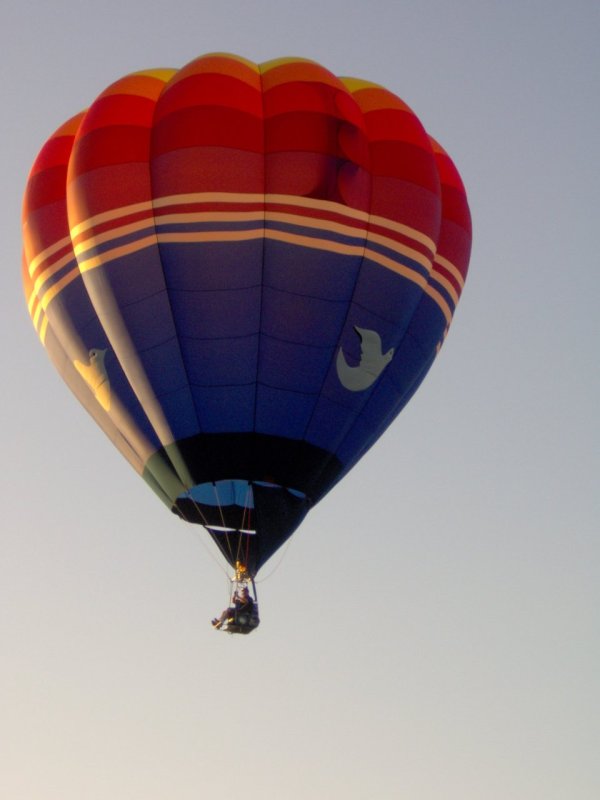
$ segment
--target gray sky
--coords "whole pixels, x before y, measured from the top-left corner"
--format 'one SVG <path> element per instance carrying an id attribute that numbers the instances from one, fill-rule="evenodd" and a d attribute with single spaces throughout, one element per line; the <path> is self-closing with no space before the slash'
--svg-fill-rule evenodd
<path id="1" fill-rule="evenodd" d="M 4 377 L 1 396 L 5 456 L 0 573 L 0 795 L 15 800 L 191 800 L 195 798 L 394 800 L 596 800 L 600 795 L 600 588 L 598 299 L 600 287 L 595 225 L 600 202 L 598 158 L 600 6 L 591 0 L 566 3 L 483 0 L 232 2 L 26 2 L 3 9 L 1 29 L 3 190 L 0 194 L 5 261 L 0 292 Z M 291 54 L 314 58 L 334 72 L 379 81 L 404 99 L 454 158 L 466 185 L 473 214 L 474 242 L 470 275 L 446 345 L 429 376 L 407 409 L 346 480 L 311 513 L 287 550 L 267 565 L 259 589 L 263 625 L 251 638 L 218 635 L 207 622 L 227 601 L 227 580 L 200 533 L 169 514 L 74 401 L 46 358 L 28 319 L 20 285 L 20 203 L 29 167 L 47 136 L 121 74 L 153 66 L 179 67 L 201 53 L 230 51 L 258 61 Z"/>

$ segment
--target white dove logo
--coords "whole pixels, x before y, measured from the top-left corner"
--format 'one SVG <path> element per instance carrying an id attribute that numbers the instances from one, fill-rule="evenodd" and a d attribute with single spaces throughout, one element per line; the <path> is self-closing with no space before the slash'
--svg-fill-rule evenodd
<path id="1" fill-rule="evenodd" d="M 361 341 L 361 360 L 357 366 L 351 367 L 347 362 L 341 346 L 338 352 L 336 364 L 337 372 L 340 381 L 345 388 L 353 392 L 363 391 L 370 387 L 377 379 L 392 359 L 394 354 L 394 347 L 383 354 L 381 338 L 376 331 L 353 326 Z"/>
<path id="2" fill-rule="evenodd" d="M 89 363 L 85 364 L 77 360 L 73 362 L 76 369 L 89 386 L 97 400 L 105 411 L 110 411 L 111 397 L 110 384 L 105 365 L 105 357 L 107 350 L 94 348 L 89 351 Z"/>

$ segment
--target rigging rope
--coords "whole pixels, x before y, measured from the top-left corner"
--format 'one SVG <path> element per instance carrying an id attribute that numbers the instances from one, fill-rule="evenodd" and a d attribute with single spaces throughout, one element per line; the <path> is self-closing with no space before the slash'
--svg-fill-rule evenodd
<path id="1" fill-rule="evenodd" d="M 213 560 L 218 565 L 220 570 L 229 578 L 229 574 L 208 546 L 203 536 L 197 531 L 195 526 L 178 505 L 179 514 L 180 513 L 185 522 L 190 524 L 192 534 L 200 543 Z M 202 526 L 206 529 L 208 525 L 206 518 L 203 513 L 202 510 L 188 490 L 188 497 L 192 502 L 202 521 Z"/>
<path id="2" fill-rule="evenodd" d="M 213 480 L 212 484 L 214 489 L 215 496 L 221 519 L 223 529 L 227 528 L 220 500 L 216 483 Z M 232 547 L 229 536 L 229 534 L 225 529 L 223 532 L 230 558 L 232 563 L 236 562 L 233 555 Z"/>
<path id="3" fill-rule="evenodd" d="M 250 498 L 253 502 L 253 494 L 251 484 L 252 483 L 248 482 L 246 494 L 244 511 L 243 516 L 243 528 L 250 530 L 251 528 L 251 521 Z M 250 544 L 250 534 L 246 534 L 246 549 L 245 564 L 248 565 Z"/>

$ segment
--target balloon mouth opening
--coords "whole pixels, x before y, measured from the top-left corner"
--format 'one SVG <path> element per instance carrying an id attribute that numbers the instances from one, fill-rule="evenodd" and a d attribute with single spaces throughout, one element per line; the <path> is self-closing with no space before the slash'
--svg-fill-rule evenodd
<path id="1" fill-rule="evenodd" d="M 185 520 L 201 525 L 207 530 L 229 564 L 235 568 L 237 563 L 243 564 L 251 578 L 255 576 L 260 568 L 293 533 L 303 520 L 311 506 L 309 496 L 302 491 L 265 480 L 223 479 L 218 481 L 199 483 L 180 495 L 172 510 Z"/>
<path id="2" fill-rule="evenodd" d="M 176 502 L 187 500 L 200 505 L 218 508 L 230 506 L 236 506 L 242 509 L 251 510 L 255 508 L 254 492 L 253 486 L 288 492 L 295 497 L 301 500 L 307 499 L 305 493 L 292 487 L 285 487 L 279 484 L 262 480 L 249 481 L 244 479 L 225 479 L 216 481 L 197 484 L 179 495 Z"/>

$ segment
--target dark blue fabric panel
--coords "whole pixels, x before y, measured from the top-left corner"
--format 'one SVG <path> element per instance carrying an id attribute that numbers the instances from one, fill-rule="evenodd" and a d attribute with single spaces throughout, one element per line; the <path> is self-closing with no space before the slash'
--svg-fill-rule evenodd
<path id="1" fill-rule="evenodd" d="M 380 381 L 372 393 L 368 402 L 354 421 L 347 434 L 339 446 L 337 452 L 344 455 L 343 462 L 346 463 L 352 460 L 353 455 L 358 451 L 365 452 L 374 442 L 379 434 L 374 433 L 386 419 L 385 428 L 402 408 L 402 395 L 386 376 L 382 376 Z"/>
<path id="2" fill-rule="evenodd" d="M 332 360 L 334 349 L 330 347 L 322 348 L 293 343 L 276 339 L 263 335 L 261 341 L 259 379 L 261 383 L 277 388 L 282 388 L 315 395 L 319 393 L 323 382 Z"/>
<path id="3" fill-rule="evenodd" d="M 361 261 L 360 257 L 343 255 L 271 240 L 265 242 L 264 288 L 262 300 L 261 331 L 257 401 L 257 431 L 299 439 L 303 437 L 335 353 L 335 348 L 343 325 Z M 291 390 L 282 393 L 279 389 Z"/>
<path id="4" fill-rule="evenodd" d="M 427 354 L 434 349 L 442 342 L 447 323 L 437 304 L 427 295 L 424 294 L 412 317 L 407 331 L 414 341 L 418 343 L 421 349 Z"/>
<path id="5" fill-rule="evenodd" d="M 245 432 L 254 430 L 254 419 L 255 385 L 249 386 L 213 387 L 192 387 L 194 402 L 199 415 L 202 433 L 230 432 Z"/>
<path id="6" fill-rule="evenodd" d="M 159 401 L 171 429 L 176 440 L 185 438 L 198 432 L 200 428 L 198 419 L 193 401 L 193 396 L 190 387 L 187 385 L 184 387 L 159 396 Z"/>
<path id="7" fill-rule="evenodd" d="M 202 432 L 248 431 L 253 428 L 256 367 L 260 310 L 260 289 L 205 292 L 172 292 L 171 297 L 181 333 L 180 344 L 184 362 L 192 387 L 196 412 Z"/>
<path id="8" fill-rule="evenodd" d="M 285 391 L 265 386 L 259 384 L 257 391 L 256 432 L 295 439 L 302 439 L 314 406 L 314 396 Z"/>
<path id="9" fill-rule="evenodd" d="M 333 301 L 265 288 L 263 294 L 262 319 L 261 330 L 269 336 L 284 340 L 322 347 L 335 345 L 346 315 L 347 301 Z"/>
<path id="10" fill-rule="evenodd" d="M 284 291 L 326 299 L 338 302 L 348 302 L 352 294 L 357 273 L 361 262 L 360 258 L 296 246 L 276 241 L 266 240 L 265 245 L 265 258 L 264 281 L 266 286 Z"/>
<path id="11" fill-rule="evenodd" d="M 192 387 L 197 416 L 202 432 L 248 431 L 253 428 L 256 372 L 261 305 L 261 286 L 263 247 L 261 239 L 241 242 L 200 242 L 189 244 L 161 245 L 161 254 L 172 307 L 176 322 L 185 369 Z"/>
<path id="12" fill-rule="evenodd" d="M 322 394 L 315 405 L 305 437 L 309 443 L 320 447 L 329 452 L 334 453 L 339 443 L 341 433 L 352 425 L 358 412 L 348 406 L 340 405 L 329 398 L 326 394 Z"/>
<path id="13" fill-rule="evenodd" d="M 183 342 L 183 347 L 186 354 L 186 360 L 188 376 L 190 383 L 196 386 L 224 386 L 254 384 L 256 379 L 258 348 L 258 334 L 249 336 L 235 338 L 194 340 L 193 342 Z"/>
<path id="14" fill-rule="evenodd" d="M 263 243 L 261 239 L 238 242 L 209 242 L 178 244 L 160 244 L 160 251 L 167 287 L 171 290 L 191 291 L 204 290 L 232 289 L 259 285 L 261 281 L 263 253 Z"/>
<path id="15" fill-rule="evenodd" d="M 368 448 L 385 430 L 410 400 L 421 384 L 434 361 L 447 322 L 437 304 L 424 293 L 402 342 L 381 383 L 365 408 L 364 414 L 372 430 L 370 441 L 365 441 L 361 446 L 359 440 L 359 432 L 352 431 L 339 449 L 346 462 L 351 465 L 357 461 Z M 395 392 L 389 384 L 393 384 Z"/>
<path id="16" fill-rule="evenodd" d="M 434 355 L 434 351 L 425 352 L 409 331 L 403 338 L 396 350 L 395 356 L 385 373 L 385 378 L 395 386 L 397 391 L 402 395 L 406 393 L 422 370 L 424 363 L 428 363 L 430 358 Z"/>
<path id="17" fill-rule="evenodd" d="M 351 464 L 355 463 L 357 454 L 363 455 L 374 444 L 378 437 L 374 432 L 372 420 L 369 417 L 361 416 L 354 421 L 353 426 L 349 434 L 344 440 L 338 452 L 342 454 L 341 459 L 345 466 L 345 472 L 349 469 Z M 377 426 L 380 435 L 393 420 L 391 416 L 384 427 Z"/>
<path id="18" fill-rule="evenodd" d="M 371 435 L 359 441 L 360 430 L 355 437 L 351 436 L 339 448 L 345 455 L 345 462 L 344 475 L 351 469 L 385 431 L 410 401 L 426 376 L 433 361 L 433 357 L 430 362 L 424 365 L 412 384 L 407 390 L 396 405 L 390 406 L 388 414 L 380 419 L 375 421 L 371 428 Z"/>
<path id="19" fill-rule="evenodd" d="M 358 279 L 353 299 L 354 303 L 381 318 L 393 323 L 399 331 L 403 331 L 408 324 L 412 315 L 422 296 L 423 289 L 415 283 L 374 262 L 365 260 Z"/>
<path id="20" fill-rule="evenodd" d="M 242 337 L 256 334 L 260 326 L 261 294 L 259 286 L 253 288 L 213 291 L 170 291 L 170 297 L 179 335 L 185 342 L 185 351 L 191 349 L 193 339 L 212 339 Z"/>
<path id="21" fill-rule="evenodd" d="M 406 335 L 398 347 L 394 358 L 371 394 L 361 413 L 337 449 L 337 455 L 344 463 L 355 462 L 374 442 L 400 412 L 419 386 L 435 357 L 435 350 L 426 355 L 419 345 L 410 335 Z"/>
<path id="22" fill-rule="evenodd" d="M 120 302 L 122 314 L 129 333 L 136 349 L 140 354 L 157 348 L 166 341 L 176 341 L 175 331 L 169 299 L 167 294 L 164 290 L 123 306 Z M 181 376 L 185 377 L 181 367 L 181 358 L 176 362 L 176 351 L 174 350 L 170 353 L 172 362 L 170 366 L 172 373 L 177 365 Z"/>
<path id="23" fill-rule="evenodd" d="M 119 307 L 123 309 L 133 303 L 138 302 L 142 299 L 161 292 L 165 290 L 165 281 L 157 247 L 148 247 L 143 249 L 107 262 L 102 269 L 108 279 Z M 97 270 L 91 270 L 84 273 L 85 281 L 93 280 Z"/>
<path id="24" fill-rule="evenodd" d="M 84 339 L 83 333 L 89 325 L 95 330 L 98 324 L 96 313 L 90 301 L 81 276 L 68 283 L 49 305 L 46 313 L 52 318 L 53 306 L 58 303 L 64 307 L 73 326 Z M 74 259 L 69 265 L 69 272 L 78 267 Z M 53 281 L 51 280 L 44 285 L 49 287 L 53 285 Z"/>
<path id="25" fill-rule="evenodd" d="M 175 337 L 165 342 L 138 352 L 146 374 L 156 394 L 159 398 L 166 394 L 188 387 L 187 376 L 181 368 L 181 360 L 179 343 Z"/>

